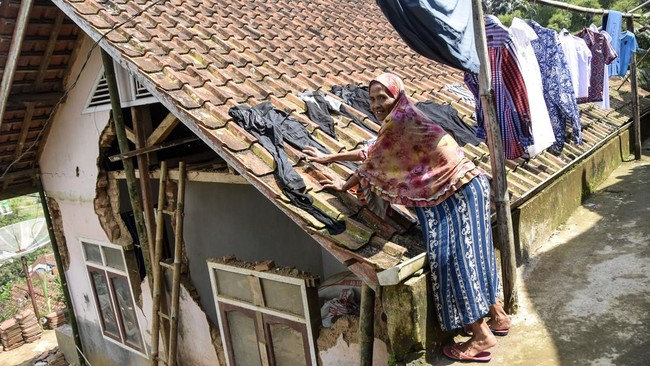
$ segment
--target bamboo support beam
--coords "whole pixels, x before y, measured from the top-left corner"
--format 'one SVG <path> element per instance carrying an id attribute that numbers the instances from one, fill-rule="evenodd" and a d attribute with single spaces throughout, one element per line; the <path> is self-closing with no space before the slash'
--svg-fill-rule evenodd
<path id="1" fill-rule="evenodd" d="M 154 145 L 144 147 L 133 150 L 126 153 L 121 153 L 117 155 L 110 156 L 109 159 L 112 163 L 113 162 L 126 159 L 143 154 L 152 152 L 193 142 L 199 141 L 199 137 L 193 136 L 171 141 L 169 141 Z"/>
<path id="2" fill-rule="evenodd" d="M 161 165 L 160 182 L 158 196 L 158 203 L 156 215 L 156 222 L 155 243 L 153 267 L 152 309 L 152 326 L 151 335 L 152 339 L 151 346 L 151 361 L 152 365 L 157 365 L 159 360 L 160 318 L 160 307 L 162 287 L 162 275 L 160 265 L 162 259 L 162 255 L 164 232 L 164 221 L 163 212 L 165 197 L 165 189 L 167 182 L 167 162 L 162 160 Z"/>
<path id="3" fill-rule="evenodd" d="M 145 266 L 145 271 L 149 284 L 152 289 L 153 282 L 152 278 L 151 255 L 147 238 L 147 233 L 144 220 L 142 207 L 135 174 L 133 162 L 129 159 L 124 159 L 123 164 L 126 175 L 127 187 L 130 201 L 135 219 L 136 229 Z M 125 126 L 123 117 L 115 72 L 112 58 L 105 50 L 101 51 L 105 75 L 109 91 L 114 124 L 119 147 L 121 155 L 129 152 L 128 142 L 125 131 Z"/>
<path id="4" fill-rule="evenodd" d="M 172 302 L 170 316 L 170 336 L 168 362 L 170 366 L 176 366 L 178 327 L 179 304 L 180 290 L 181 260 L 182 253 L 183 239 L 184 205 L 186 176 L 185 163 L 180 161 L 179 166 L 179 174 L 177 200 L 177 206 L 175 216 L 175 233 L 174 256 L 174 264 L 171 300 Z"/>
<path id="5" fill-rule="evenodd" d="M 374 332 L 374 320 L 375 298 L 375 292 L 363 281 L 361 291 L 361 302 L 360 309 L 359 334 L 360 356 L 360 366 L 372 366 L 373 362 Z"/>
<path id="6" fill-rule="evenodd" d="M 4 68 L 2 80 L 0 84 L 0 127 L 4 118 L 4 114 L 7 104 L 13 80 L 25 35 L 25 31 L 29 22 L 29 18 L 34 0 L 23 0 L 21 2 L 11 43 L 9 47 L 6 64 Z"/>
<path id="7" fill-rule="evenodd" d="M 489 150 L 492 173 L 492 186 L 494 194 L 494 202 L 496 207 L 498 247 L 501 253 L 501 263 L 505 308 L 508 313 L 515 313 L 518 308 L 518 298 L 516 285 L 517 281 L 515 249 L 510 203 L 504 153 L 501 139 L 500 128 L 497 122 L 494 95 L 487 48 L 484 19 L 481 0 L 472 0 L 474 28 L 477 51 L 480 63 L 479 80 L 479 91 L 487 135 L 487 145 Z"/>
<path id="8" fill-rule="evenodd" d="M 63 294 L 67 310 L 67 318 L 71 327 L 74 342 L 77 349 L 78 358 L 82 366 L 84 363 L 83 350 L 78 329 L 74 307 L 72 302 L 65 272 L 54 230 L 49 208 L 43 187 L 38 174 L 36 179 L 39 195 L 50 240 L 50 244 L 52 248 Z"/>
<path id="9" fill-rule="evenodd" d="M 637 72 L 636 53 L 631 53 L 630 64 L 630 78 L 631 84 L 632 104 L 634 140 L 634 150 L 635 160 L 640 160 L 642 156 L 642 144 L 640 120 L 639 101 L 637 78 Z M 627 30 L 634 33 L 634 24 L 632 18 L 627 18 Z"/>
<path id="10" fill-rule="evenodd" d="M 602 9 L 588 8 L 567 3 L 559 1 L 549 0 L 527 0 L 533 4 L 539 4 L 569 10 L 575 11 L 583 13 L 594 14 L 607 14 L 610 12 L 608 10 Z M 638 14 L 633 14 L 630 12 L 626 12 L 621 15 L 626 18 L 641 18 L 642 16 Z"/>
<path id="11" fill-rule="evenodd" d="M 28 291 L 33 308 L 36 317 L 39 323 L 40 328 L 40 315 L 36 301 L 30 274 L 29 273 L 28 267 L 25 256 L 21 256 L 21 260 L 24 273 L 25 274 Z"/>

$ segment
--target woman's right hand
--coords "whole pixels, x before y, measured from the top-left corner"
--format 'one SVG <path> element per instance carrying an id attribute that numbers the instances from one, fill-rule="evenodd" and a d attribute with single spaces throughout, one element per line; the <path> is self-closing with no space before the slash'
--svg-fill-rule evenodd
<path id="1" fill-rule="evenodd" d="M 329 163 L 330 161 L 330 154 L 325 154 L 321 152 L 314 147 L 310 146 L 306 146 L 302 151 L 306 156 L 307 161 L 310 162 L 315 162 L 323 164 Z"/>

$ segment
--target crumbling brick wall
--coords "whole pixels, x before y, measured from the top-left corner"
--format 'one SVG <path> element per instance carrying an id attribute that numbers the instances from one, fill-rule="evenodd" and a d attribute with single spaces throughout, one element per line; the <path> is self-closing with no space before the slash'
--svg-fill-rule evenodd
<path id="1" fill-rule="evenodd" d="M 47 206 L 48 206 L 52 222 L 53 231 L 56 241 L 58 251 L 60 255 L 63 267 L 63 270 L 68 270 L 70 262 L 69 251 L 68 251 L 66 239 L 63 230 L 63 225 L 61 212 L 58 203 L 54 198 L 48 197 L 47 200 Z"/>

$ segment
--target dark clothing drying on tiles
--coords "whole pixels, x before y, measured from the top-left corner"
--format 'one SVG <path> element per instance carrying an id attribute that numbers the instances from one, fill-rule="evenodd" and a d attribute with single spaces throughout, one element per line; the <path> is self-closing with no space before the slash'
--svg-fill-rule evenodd
<path id="1" fill-rule="evenodd" d="M 313 146 L 322 151 L 328 153 L 326 149 L 311 138 L 304 126 L 284 112 L 273 108 L 272 103 L 266 102 L 254 107 L 240 106 L 233 107 L 229 110 L 229 114 L 235 121 L 239 125 L 258 139 L 259 143 L 272 155 L 276 163 L 277 168 L 274 173 L 276 180 L 282 191 L 294 205 L 306 211 L 327 227 L 329 233 L 333 235 L 339 234 L 345 231 L 345 223 L 335 220 L 313 205 L 313 199 L 305 193 L 305 184 L 302 178 L 292 166 L 284 149 L 284 141 L 301 150 L 306 146 Z"/>
<path id="2" fill-rule="evenodd" d="M 353 84 L 349 84 L 344 87 L 336 85 L 332 87 L 331 92 L 343 100 L 348 105 L 363 113 L 371 119 L 374 123 L 380 124 L 370 109 L 369 100 L 369 94 L 368 87 L 364 86 L 361 87 Z"/>
<path id="3" fill-rule="evenodd" d="M 476 136 L 476 128 L 468 125 L 459 118 L 456 110 L 450 105 L 442 105 L 429 101 L 424 102 L 419 102 L 414 105 L 433 121 L 447 131 L 451 133 L 459 145 L 463 146 L 467 144 L 477 145 L 481 142 Z"/>
<path id="4" fill-rule="evenodd" d="M 430 59 L 475 74 L 479 72 L 479 62 L 475 46 L 472 13 L 472 4 L 470 0 L 422 0 L 418 1 L 410 0 L 376 0 L 388 20 L 408 46 L 420 54 Z"/>
<path id="5" fill-rule="evenodd" d="M 305 92 L 307 93 L 298 94 L 298 97 L 305 102 L 307 109 L 307 114 L 311 121 L 312 121 L 319 125 L 324 132 L 336 139 L 336 136 L 334 128 L 334 121 L 331 115 L 341 115 L 346 117 L 359 126 L 371 132 L 374 132 L 367 127 L 357 118 L 350 113 L 342 103 L 329 96 L 321 94 L 317 92 Z"/>

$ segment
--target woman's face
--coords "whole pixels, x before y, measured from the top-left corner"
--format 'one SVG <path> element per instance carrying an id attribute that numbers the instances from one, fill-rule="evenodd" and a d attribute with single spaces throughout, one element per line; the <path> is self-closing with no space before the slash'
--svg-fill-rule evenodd
<path id="1" fill-rule="evenodd" d="M 373 82 L 370 86 L 369 90 L 370 100 L 370 107 L 377 120 L 381 122 L 388 116 L 392 110 L 397 100 L 396 98 L 392 96 L 388 89 L 379 82 Z"/>

